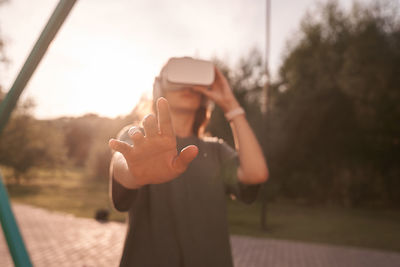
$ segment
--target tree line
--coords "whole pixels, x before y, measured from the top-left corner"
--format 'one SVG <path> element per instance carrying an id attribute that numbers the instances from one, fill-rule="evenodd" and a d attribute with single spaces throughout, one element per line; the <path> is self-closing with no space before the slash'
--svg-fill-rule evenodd
<path id="1" fill-rule="evenodd" d="M 261 142 L 270 168 L 271 176 L 262 193 L 268 200 L 289 199 L 308 204 L 333 204 L 347 207 L 387 205 L 397 207 L 400 201 L 400 35 L 399 4 L 394 1 L 377 1 L 367 5 L 355 3 L 350 10 L 345 10 L 335 1 L 331 0 L 303 18 L 299 31 L 288 42 L 278 76 L 269 87 L 269 114 L 262 114 L 263 97 L 262 82 L 265 78 L 260 53 L 253 51 L 234 69 L 227 70 L 233 88 Z M 223 113 L 217 109 L 213 114 L 210 127 L 211 132 L 232 141 L 228 125 L 223 122 Z"/>
<path id="2" fill-rule="evenodd" d="M 347 12 L 340 8 L 337 2 L 331 1 L 320 10 L 321 19 L 317 19 L 313 16 L 306 17 L 302 22 L 300 34 L 289 49 L 279 73 L 279 79 L 275 85 L 272 121 L 271 160 L 275 171 L 280 178 L 279 190 L 289 197 L 301 198 L 314 202 L 336 202 L 346 206 L 353 206 L 383 202 L 394 205 L 400 202 L 400 145 L 400 22 L 395 10 L 399 11 L 399 5 L 394 1 L 376 2 L 368 6 L 356 4 Z"/>

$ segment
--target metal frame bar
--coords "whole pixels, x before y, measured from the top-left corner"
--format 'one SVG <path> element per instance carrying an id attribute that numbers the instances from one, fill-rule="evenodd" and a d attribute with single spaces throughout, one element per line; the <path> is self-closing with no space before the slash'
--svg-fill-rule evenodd
<path id="1" fill-rule="evenodd" d="M 52 14 L 28 57 L 25 62 L 4 100 L 0 104 L 0 135 L 5 127 L 16 105 L 21 94 L 40 62 L 47 50 L 50 44 L 56 35 L 77 0 L 60 0 Z M 25 246 L 10 205 L 8 195 L 0 173 L 0 219 L 4 234 L 15 266 L 32 266 L 29 256 Z"/>

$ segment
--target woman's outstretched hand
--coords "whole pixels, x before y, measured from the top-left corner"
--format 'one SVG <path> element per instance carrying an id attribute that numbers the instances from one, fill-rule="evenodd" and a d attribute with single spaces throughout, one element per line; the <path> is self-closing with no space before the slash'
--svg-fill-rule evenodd
<path id="1" fill-rule="evenodd" d="M 145 135 L 136 127 L 131 128 L 129 132 L 133 145 L 114 139 L 109 140 L 110 148 L 122 154 L 126 162 L 128 177 L 122 177 L 118 179 L 116 172 L 119 172 L 115 168 L 121 167 L 114 164 L 114 175 L 117 180 L 123 181 L 123 185 L 130 188 L 136 188 L 148 184 L 157 184 L 166 182 L 175 178 L 185 171 L 190 163 L 198 154 L 198 148 L 194 145 L 190 145 L 184 148 L 178 155 L 176 145 L 176 137 L 173 128 L 170 115 L 168 101 L 164 98 L 159 98 L 157 102 L 158 118 L 151 114 L 145 117 L 142 122 L 144 127 Z"/>

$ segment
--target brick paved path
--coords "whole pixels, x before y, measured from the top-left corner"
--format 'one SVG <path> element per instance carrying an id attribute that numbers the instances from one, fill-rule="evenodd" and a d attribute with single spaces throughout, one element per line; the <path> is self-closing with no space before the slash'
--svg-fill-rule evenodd
<path id="1" fill-rule="evenodd" d="M 52 266 L 62 267 L 67 266 L 97 266 L 117 266 L 120 258 L 126 226 L 120 223 L 109 223 L 103 224 L 90 219 L 76 218 L 66 214 L 50 212 L 43 209 L 14 203 L 13 207 L 32 260 L 35 266 L 41 266 L 45 267 Z M 303 267 L 393 267 L 400 266 L 400 253 L 384 252 L 373 250 L 324 245 L 309 244 L 298 242 L 233 236 L 231 240 L 235 265 L 237 267 L 259 267 L 263 266 L 272 267 Z M 0 230 L 0 267 L 13 266 L 2 232 Z"/>

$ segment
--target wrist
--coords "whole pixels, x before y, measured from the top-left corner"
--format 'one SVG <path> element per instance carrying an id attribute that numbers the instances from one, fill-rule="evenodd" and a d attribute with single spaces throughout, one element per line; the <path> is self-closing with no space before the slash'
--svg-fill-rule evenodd
<path id="1" fill-rule="evenodd" d="M 116 153 L 113 159 L 113 165 L 112 170 L 113 178 L 119 183 L 123 186 L 128 189 L 137 189 L 141 187 L 142 185 L 138 183 L 137 184 L 137 180 L 133 175 L 129 168 L 125 158 L 124 158 L 122 154 L 118 152 L 119 153 Z"/>
<path id="2" fill-rule="evenodd" d="M 232 99 L 232 100 L 224 102 L 224 104 L 220 106 L 224 113 L 227 113 L 231 111 L 232 110 L 239 108 L 241 108 L 241 107 L 237 100 L 236 99 Z"/>
<path id="3" fill-rule="evenodd" d="M 240 106 L 238 107 L 233 109 L 225 113 L 224 115 L 228 122 L 231 122 L 236 118 L 240 116 L 245 115 L 245 110 L 241 107 Z"/>
<path id="4" fill-rule="evenodd" d="M 128 189 L 137 189 L 141 187 L 143 185 L 138 184 L 132 174 L 128 169 L 118 171 L 118 169 L 116 169 L 114 170 L 114 174 L 113 176 L 115 180 L 123 186 Z"/>
<path id="5" fill-rule="evenodd" d="M 130 189 L 137 189 L 143 186 L 143 184 L 141 184 L 137 183 L 137 179 L 131 175 L 127 181 L 126 181 Z"/>

